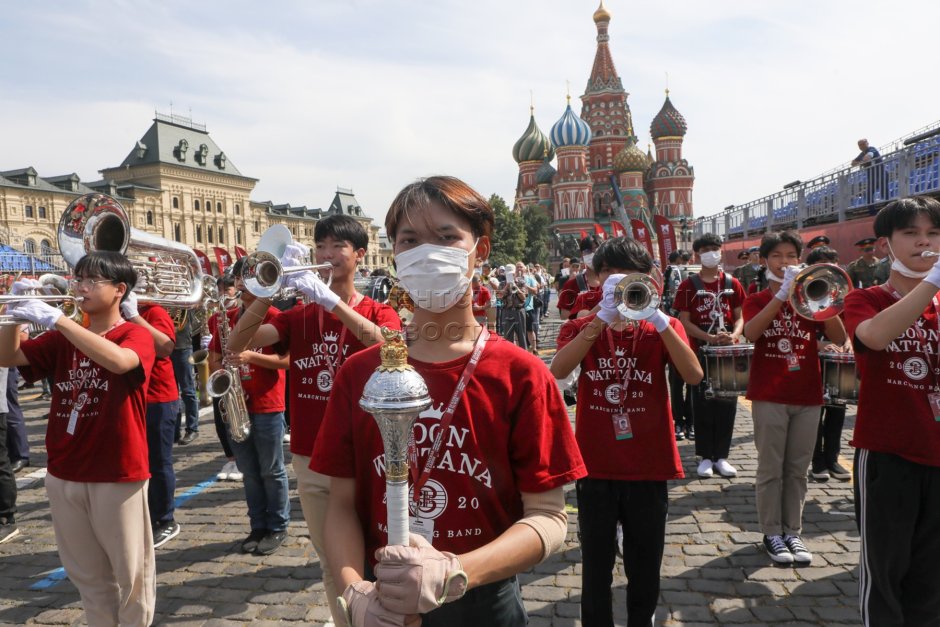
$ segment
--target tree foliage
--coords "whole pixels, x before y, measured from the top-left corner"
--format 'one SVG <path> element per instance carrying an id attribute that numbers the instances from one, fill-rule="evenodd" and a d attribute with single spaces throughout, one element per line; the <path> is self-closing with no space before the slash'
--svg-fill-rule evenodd
<path id="1" fill-rule="evenodd" d="M 522 213 L 526 240 L 524 260 L 531 263 L 547 264 L 550 249 L 549 230 L 550 220 L 544 208 L 534 204 L 525 208 Z"/>
<path id="2" fill-rule="evenodd" d="M 514 263 L 523 259 L 526 249 L 526 231 L 522 215 L 512 211 L 503 199 L 498 194 L 493 194 L 488 200 L 494 211 L 495 225 L 491 240 L 492 247 L 490 255 L 490 263 L 494 266 Z"/>

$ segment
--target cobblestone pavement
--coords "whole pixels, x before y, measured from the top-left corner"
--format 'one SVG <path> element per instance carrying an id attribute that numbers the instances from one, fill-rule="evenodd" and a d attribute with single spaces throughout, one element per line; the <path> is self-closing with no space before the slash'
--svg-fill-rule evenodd
<path id="1" fill-rule="evenodd" d="M 737 479 L 688 479 L 672 482 L 660 604 L 655 623 L 666 625 L 731 624 L 858 624 L 857 595 L 858 536 L 854 521 L 851 482 L 810 483 L 805 515 L 804 540 L 815 556 L 812 567 L 773 567 L 760 546 L 753 483 L 757 463 L 748 404 L 742 400 L 739 409 L 731 461 L 740 469 Z M 175 450 L 181 534 L 157 551 L 158 594 L 156 625 L 322 624 L 328 617 L 319 561 L 310 544 L 296 495 L 292 499 L 292 516 L 287 543 L 274 555 L 262 557 L 239 554 L 238 545 L 249 531 L 241 484 L 214 480 L 224 461 L 210 417 L 203 418 L 199 439 Z M 42 477 L 45 458 L 43 443 L 45 406 L 25 394 L 24 402 L 32 451 L 31 467 L 20 473 L 18 524 L 22 534 L 0 546 L 0 625 L 43 624 L 84 624 L 78 593 L 61 572 Z M 564 551 L 522 576 L 524 601 L 534 627 L 579 625 L 581 555 L 576 541 L 577 505 L 572 487 L 567 496 L 570 510 L 569 536 Z M 616 623 L 625 624 L 626 580 L 618 560 L 613 593 Z M 694 444 L 686 441 L 679 444 L 687 476 L 695 477 Z M 846 442 L 854 424 L 854 412 L 850 409 L 844 434 Z M 850 467 L 851 449 L 845 446 L 842 463 Z"/>

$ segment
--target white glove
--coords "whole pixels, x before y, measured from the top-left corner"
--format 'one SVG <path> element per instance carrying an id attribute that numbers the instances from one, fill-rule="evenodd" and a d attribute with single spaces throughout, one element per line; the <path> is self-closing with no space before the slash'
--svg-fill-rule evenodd
<path id="1" fill-rule="evenodd" d="M 306 296 L 310 301 L 320 305 L 328 311 L 332 311 L 339 302 L 341 298 L 329 289 L 325 283 L 312 271 L 292 273 L 288 275 L 287 283 Z"/>
<path id="2" fill-rule="evenodd" d="M 928 274 L 923 280 L 931 284 L 940 289 L 940 259 L 932 266 L 932 267 Z"/>
<path id="3" fill-rule="evenodd" d="M 138 307 L 138 299 L 137 294 L 133 291 L 129 291 L 120 306 L 121 312 L 125 320 L 131 320 L 139 316 Z"/>
<path id="4" fill-rule="evenodd" d="M 795 278 L 801 270 L 801 268 L 797 266 L 787 266 L 785 270 L 782 284 L 775 296 L 779 300 L 786 302 L 789 298 L 789 294 Z"/>
<path id="5" fill-rule="evenodd" d="M 306 265 L 310 265 L 310 248 L 297 242 L 287 245 L 281 260 L 282 267 L 290 267 Z"/>
<path id="6" fill-rule="evenodd" d="M 212 339 L 212 334 L 206 334 L 201 336 L 200 345 L 203 350 L 208 350 L 210 344 Z"/>
<path id="7" fill-rule="evenodd" d="M 600 308 L 597 317 L 609 325 L 623 318 L 618 309 L 614 303 L 614 290 L 618 283 L 627 275 L 621 274 L 612 274 L 606 280 L 601 291 L 603 295 L 600 304 Z"/>
<path id="8" fill-rule="evenodd" d="M 38 280 L 26 278 L 28 279 L 21 279 L 14 282 L 11 288 L 11 295 L 21 295 L 31 293 L 41 288 L 41 284 Z"/>
<path id="9" fill-rule="evenodd" d="M 63 315 L 62 311 L 44 302 L 36 300 L 25 300 L 14 303 L 8 308 L 7 313 L 16 318 L 24 319 L 48 329 L 53 329 L 59 318 Z"/>
<path id="10" fill-rule="evenodd" d="M 663 333 L 670 325 L 670 317 L 657 308 L 646 320 L 652 324 L 658 333 Z"/>

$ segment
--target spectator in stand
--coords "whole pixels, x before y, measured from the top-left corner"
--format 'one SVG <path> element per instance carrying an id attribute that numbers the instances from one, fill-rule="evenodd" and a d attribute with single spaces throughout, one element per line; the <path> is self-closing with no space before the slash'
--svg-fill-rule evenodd
<path id="1" fill-rule="evenodd" d="M 867 204 L 871 204 L 877 200 L 885 200 L 883 193 L 884 188 L 884 169 L 882 157 L 876 147 L 870 145 L 868 139 L 862 138 L 857 143 L 860 152 L 850 164 L 861 167 L 866 174 L 866 185 L 865 196 Z"/>

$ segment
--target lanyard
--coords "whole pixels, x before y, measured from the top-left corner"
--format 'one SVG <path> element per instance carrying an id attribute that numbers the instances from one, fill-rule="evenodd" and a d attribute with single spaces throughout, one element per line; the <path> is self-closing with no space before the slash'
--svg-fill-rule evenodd
<path id="1" fill-rule="evenodd" d="M 621 388 L 619 398 L 619 409 L 621 414 L 623 413 L 624 405 L 627 395 L 630 380 L 632 379 L 632 373 L 633 369 L 631 359 L 635 359 L 638 339 L 641 332 L 641 328 L 638 322 L 633 328 L 632 339 L 631 354 L 625 357 L 625 366 L 624 375 L 621 381 Z M 607 341 L 611 357 L 614 361 L 615 372 L 617 368 L 616 365 L 617 356 L 614 343 L 613 333 L 608 325 L 606 331 Z"/>
<path id="2" fill-rule="evenodd" d="M 411 471 L 413 482 L 413 498 L 417 503 L 421 493 L 421 489 L 428 479 L 433 468 L 461 397 L 479 362 L 489 336 L 488 329 L 484 325 L 476 341 L 469 361 L 465 366 L 454 391 L 441 419 L 439 432 L 433 443 L 421 473 L 417 477 L 417 464 L 412 464 Z"/>
<path id="3" fill-rule="evenodd" d="M 335 374 L 344 359 L 344 355 L 343 348 L 348 328 L 343 323 L 342 326 L 337 347 L 337 355 L 335 360 L 330 360 L 328 356 L 326 358 L 328 370 L 332 378 L 335 378 Z M 320 306 L 318 312 L 318 325 L 321 341 L 325 343 L 324 334 L 324 308 Z M 350 298 L 347 304 L 351 307 L 358 296 L 355 292 Z"/>
<path id="4" fill-rule="evenodd" d="M 934 355 L 932 360 L 929 351 L 924 351 L 924 356 L 926 360 L 933 379 L 933 386 L 935 390 L 940 389 L 940 382 L 938 382 L 937 368 L 940 367 L 940 355 Z M 919 342 L 922 348 L 926 347 L 929 339 L 924 330 L 915 320 L 912 326 Z M 936 295 L 932 299 L 932 304 L 935 315 L 937 317 L 938 331 L 940 333 L 940 304 Z M 904 297 L 889 283 L 885 283 L 883 288 L 899 301 Z M 918 316 L 918 320 L 923 317 L 923 313 Z"/>

